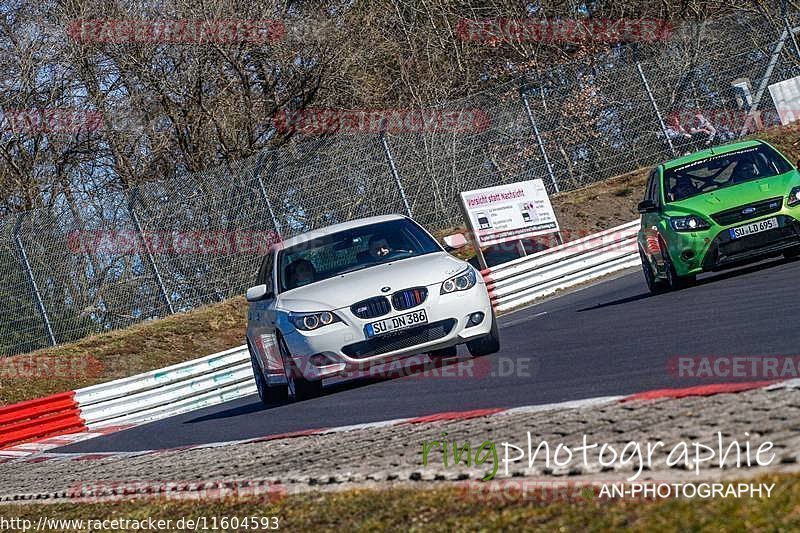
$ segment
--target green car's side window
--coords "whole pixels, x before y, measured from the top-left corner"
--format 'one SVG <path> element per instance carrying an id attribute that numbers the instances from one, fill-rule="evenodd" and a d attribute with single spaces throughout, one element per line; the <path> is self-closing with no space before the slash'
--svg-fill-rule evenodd
<path id="1" fill-rule="evenodd" d="M 660 206 L 660 197 L 658 185 L 659 183 L 658 177 L 659 173 L 657 168 L 652 170 L 649 176 L 646 188 L 645 199 L 652 201 L 655 205 Z"/>

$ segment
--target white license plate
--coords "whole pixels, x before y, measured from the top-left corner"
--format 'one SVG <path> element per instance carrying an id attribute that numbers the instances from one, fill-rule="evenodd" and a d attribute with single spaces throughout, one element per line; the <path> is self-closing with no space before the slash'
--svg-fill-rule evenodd
<path id="1" fill-rule="evenodd" d="M 425 310 L 420 310 L 409 313 L 389 318 L 379 321 L 367 324 L 365 327 L 365 331 L 367 338 L 371 338 L 377 336 L 427 323 L 428 321 Z"/>
<path id="2" fill-rule="evenodd" d="M 730 234 L 732 239 L 736 239 L 757 233 L 773 229 L 778 228 L 778 221 L 775 217 L 768 219 L 759 221 L 734 228 L 729 229 Z"/>

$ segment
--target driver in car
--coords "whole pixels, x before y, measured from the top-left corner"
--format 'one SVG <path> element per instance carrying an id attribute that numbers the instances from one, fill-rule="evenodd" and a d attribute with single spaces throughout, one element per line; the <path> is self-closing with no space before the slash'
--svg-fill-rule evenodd
<path id="1" fill-rule="evenodd" d="M 671 201 L 677 201 L 691 196 L 697 192 L 697 189 L 688 175 L 678 175 L 674 187 L 670 190 Z"/>
<path id="2" fill-rule="evenodd" d="M 733 179 L 734 183 L 739 183 L 752 180 L 760 176 L 760 172 L 757 163 L 753 158 L 747 158 L 740 162 L 736 167 Z"/>
<path id="3" fill-rule="evenodd" d="M 370 238 L 368 251 L 371 259 L 378 260 L 383 258 L 390 254 L 393 251 L 385 237 L 378 235 L 374 235 Z"/>
<path id="4" fill-rule="evenodd" d="M 303 259 L 297 259 L 290 264 L 287 268 L 287 278 L 290 288 L 297 288 L 308 284 L 314 281 L 316 273 L 314 266 L 310 261 Z"/>

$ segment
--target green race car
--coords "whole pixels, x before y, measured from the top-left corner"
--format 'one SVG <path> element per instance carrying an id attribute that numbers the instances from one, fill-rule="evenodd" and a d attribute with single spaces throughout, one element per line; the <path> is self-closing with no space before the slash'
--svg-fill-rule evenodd
<path id="1" fill-rule="evenodd" d="M 650 172 L 643 200 L 637 208 L 642 215 L 638 246 L 647 285 L 652 292 L 681 288 L 693 282 L 698 273 L 717 270 L 774 255 L 797 256 L 800 250 L 800 173 L 782 154 L 766 142 L 754 140 L 708 149 L 661 164 Z"/>

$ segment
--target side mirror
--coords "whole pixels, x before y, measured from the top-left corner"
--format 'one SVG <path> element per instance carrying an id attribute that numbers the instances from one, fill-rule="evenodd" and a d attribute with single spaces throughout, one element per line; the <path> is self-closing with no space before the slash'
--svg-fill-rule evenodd
<path id="1" fill-rule="evenodd" d="M 456 250 L 462 248 L 467 245 L 467 240 L 465 236 L 461 233 L 456 234 L 447 236 L 443 239 L 445 246 L 448 250 Z"/>
<path id="2" fill-rule="evenodd" d="M 658 209 L 655 203 L 651 200 L 644 200 L 638 204 L 637 208 L 639 213 L 645 213 L 656 212 Z"/>
<path id="3" fill-rule="evenodd" d="M 271 299 L 275 296 L 273 292 L 268 291 L 266 284 L 262 284 L 253 287 L 249 287 L 246 293 L 246 298 L 248 302 L 255 302 L 267 299 Z"/>

